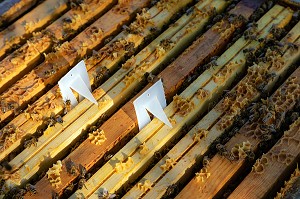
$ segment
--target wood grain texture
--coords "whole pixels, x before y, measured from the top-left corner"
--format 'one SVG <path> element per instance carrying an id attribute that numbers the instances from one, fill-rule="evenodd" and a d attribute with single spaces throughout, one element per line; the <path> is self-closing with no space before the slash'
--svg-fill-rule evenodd
<path id="1" fill-rule="evenodd" d="M 71 68 L 90 51 L 99 46 L 103 42 L 105 38 L 119 31 L 122 25 L 129 22 L 137 11 L 139 9 L 143 6 L 147 5 L 148 1 L 141 1 L 137 2 L 133 1 L 125 4 L 119 5 L 115 8 L 122 6 L 125 11 L 121 13 L 117 10 L 113 8 L 92 24 L 90 27 L 94 27 L 102 31 L 102 35 L 96 38 L 96 40 L 92 40 L 89 34 L 89 28 L 87 28 L 70 41 L 63 44 L 61 46 L 57 51 L 47 55 L 46 60 L 13 85 L 5 92 L 1 94 L 2 101 L 14 104 L 20 108 L 24 108 L 34 97 L 38 97 L 45 93 L 46 86 L 50 84 L 54 84 Z M 2 122 L 13 115 L 12 109 L 4 113 L 2 109 L 0 118 Z M 47 76 L 47 71 L 53 71 L 55 72 Z"/>
<path id="2" fill-rule="evenodd" d="M 86 26 L 93 18 L 98 18 L 102 14 L 116 2 L 113 0 L 105 1 L 93 0 L 89 0 L 82 3 L 82 8 L 74 8 L 70 10 L 64 14 L 40 32 L 36 32 L 25 44 L 15 51 L 4 58 L 0 63 L 0 93 L 4 92 L 8 88 L 36 66 L 38 62 L 42 60 L 46 54 L 52 51 L 53 47 L 58 45 L 58 43 L 66 41 L 71 36 L 76 34 L 80 30 Z"/>
<path id="3" fill-rule="evenodd" d="M 200 122 L 196 124 L 190 132 L 183 138 L 167 153 L 165 157 L 160 160 L 128 193 L 123 198 L 159 198 L 163 196 L 167 191 L 167 187 L 178 183 L 185 183 L 185 177 L 191 175 L 190 172 L 194 167 L 196 163 L 199 164 L 200 160 L 204 157 L 202 155 L 206 153 L 211 142 L 218 136 L 216 132 L 215 124 L 220 122 L 214 121 L 214 119 L 219 121 L 223 114 L 218 114 L 218 116 L 210 117 L 205 116 Z M 174 161 L 174 167 L 169 170 L 170 171 L 165 171 L 160 168 L 169 157 Z M 215 115 L 218 109 L 218 105 L 208 114 L 213 113 L 209 116 Z M 144 181 L 147 180 L 147 186 L 152 188 L 141 189 L 141 185 L 146 182 Z M 196 139 L 198 132 L 204 132 L 205 131 L 206 133 L 202 135 L 202 138 Z M 207 124 L 207 122 L 202 122 L 209 120 L 211 124 Z M 239 83 L 238 85 L 233 89 L 239 88 Z M 233 93 L 237 92 L 234 89 L 232 92 Z M 234 171 L 229 170 L 234 174 Z M 194 195 L 192 192 L 190 196 Z M 204 198 L 209 196 L 205 195 Z M 218 104 L 222 104 L 222 100 L 221 102 Z M 221 57 L 226 57 L 222 55 Z M 243 84 L 241 80 L 241 85 Z"/>
<path id="4" fill-rule="evenodd" d="M 211 159 L 210 164 L 208 168 L 208 172 L 210 173 L 210 177 L 206 179 L 204 183 L 198 182 L 195 178 L 188 183 L 185 187 L 177 196 L 177 198 L 188 197 L 192 193 L 197 194 L 197 198 L 211 198 L 215 196 L 221 191 L 219 190 L 225 189 L 229 182 L 231 182 L 238 176 L 240 172 L 243 172 L 243 168 L 245 168 L 245 160 L 240 160 L 237 162 L 234 161 L 232 162 L 229 160 L 218 154 Z M 254 123 L 248 122 L 240 129 L 238 133 L 225 144 L 226 149 L 229 150 L 237 144 L 248 141 L 251 143 L 251 151 L 252 149 L 255 153 L 261 140 L 250 137 L 245 135 L 251 129 Z M 249 183 L 245 186 L 249 186 L 247 193 L 253 192 L 254 193 L 256 189 L 262 189 L 254 186 L 258 185 L 254 183 Z M 296 78 L 295 84 L 299 84 L 299 76 L 300 69 L 297 69 L 292 75 L 289 79 Z M 287 112 L 293 108 L 295 104 L 295 101 L 287 106 L 283 105 L 282 111 Z M 277 95 L 282 91 L 279 89 L 287 89 L 283 87 L 288 85 L 289 78 L 277 91 Z M 299 91 L 300 90 L 294 90 L 294 93 L 291 88 L 291 95 L 297 96 Z M 254 195 L 253 194 L 253 198 L 260 198 L 263 196 Z M 233 198 L 239 197 L 242 195 L 238 194 L 231 197 Z M 270 101 L 276 101 L 275 97 L 271 97 Z M 255 174 L 257 178 L 260 175 Z M 244 195 L 247 199 L 249 197 Z"/>
<path id="5" fill-rule="evenodd" d="M 5 55 L 7 50 L 9 50 L 12 46 L 20 44 L 25 41 L 34 31 L 39 30 L 43 27 L 51 22 L 51 20 L 55 20 L 59 16 L 65 12 L 68 8 L 67 4 L 67 0 L 62 1 L 58 0 L 47 0 L 40 4 L 31 11 L 16 21 L 4 30 L 0 32 L 0 60 Z"/>
<path id="6" fill-rule="evenodd" d="M 270 197 L 269 193 L 270 194 L 274 194 L 273 190 L 277 190 L 280 188 L 280 184 L 283 184 L 284 180 L 289 176 L 296 164 L 300 159 L 300 119 L 298 118 L 290 127 L 279 140 L 263 157 L 268 159 L 268 162 L 264 166 L 262 173 L 250 172 L 245 178 L 232 193 L 229 198 L 243 197 L 244 198 L 261 198 Z M 297 98 L 300 94 L 300 88 L 296 89 L 293 92 Z M 294 77 L 299 74 L 300 69 L 293 74 Z M 299 88 L 299 76 L 295 82 Z"/>
<path id="7" fill-rule="evenodd" d="M 157 9 L 156 7 L 152 7 L 148 12 L 152 18 L 148 20 L 148 22 L 144 28 L 143 34 L 130 34 L 123 31 L 110 42 L 98 51 L 96 54 L 85 60 L 90 80 L 92 86 L 99 85 L 95 79 L 104 75 L 101 69 L 104 65 L 111 73 L 115 72 L 119 62 L 129 53 L 126 49 L 127 44 L 134 44 L 135 46 L 130 51 L 135 50 L 142 45 L 143 40 L 147 37 L 153 35 L 153 32 L 149 31 L 153 25 L 152 21 L 155 21 L 157 30 L 161 29 L 170 19 L 173 15 L 175 10 L 180 9 L 190 1 L 182 2 L 173 6 L 172 12 L 168 13 L 168 9 Z M 34 134 L 38 128 L 43 127 L 43 117 L 50 117 L 50 114 L 57 114 L 64 110 L 64 106 L 63 101 L 61 96 L 57 94 L 59 91 L 58 86 L 56 85 L 34 103 L 22 113 L 9 123 L 4 129 L 10 126 L 13 126 L 17 129 L 19 129 L 18 136 L 14 143 L 5 143 L 6 148 L 2 148 L 2 152 L 0 155 L 0 159 L 5 158 L 8 154 L 19 146 L 22 138 L 27 135 Z M 62 128 L 56 132 L 58 134 L 91 106 L 91 103 L 85 104 L 77 106 L 75 110 L 67 114 L 73 117 L 64 118 L 64 123 Z M 115 79 L 114 76 L 103 85 L 107 91 L 120 81 Z M 96 91 L 95 94 L 96 98 L 100 97 L 105 93 Z M 110 53 L 106 53 L 106 51 L 113 51 Z M 111 55 L 117 53 L 116 57 Z M 177 29 L 181 29 L 178 25 Z M 125 44 L 120 43 L 125 41 Z M 99 57 L 101 54 L 101 60 Z"/>
<path id="8" fill-rule="evenodd" d="M 110 136 L 117 136 L 116 138 L 122 137 L 123 138 L 130 132 L 125 129 L 132 129 L 131 133 L 137 133 L 137 122 L 132 102 L 132 100 L 124 106 L 106 122 L 100 128 L 104 130 Z M 96 162 L 102 157 L 103 151 L 102 149 L 103 147 L 105 152 L 109 150 L 111 145 L 113 146 L 118 143 L 118 138 L 110 142 L 106 142 L 101 145 L 101 151 L 96 146 L 91 144 L 89 140 L 84 141 L 79 147 L 68 156 L 77 163 L 81 163 L 83 165 L 88 169 Z M 203 45 L 206 43 L 204 41 L 212 35 L 216 35 L 216 39 L 212 41 L 213 46 L 217 47 L 224 46 L 228 40 L 232 35 L 221 35 L 217 32 L 213 31 L 210 31 L 204 35 L 205 39 L 203 40 L 202 38 L 189 48 L 188 52 L 194 52 L 192 56 L 195 60 L 199 57 L 204 57 L 198 62 L 192 61 L 190 72 L 194 70 L 199 64 L 204 63 L 204 59 L 214 55 L 218 49 L 214 49 L 211 51 L 198 51 L 197 45 Z M 179 60 L 183 60 L 189 58 L 192 55 L 188 53 L 183 53 L 179 58 L 174 61 L 173 65 L 176 71 L 178 69 L 174 66 L 180 67 L 178 63 L 183 62 Z M 115 117 L 119 120 L 125 121 L 121 123 L 128 125 L 123 125 L 122 129 L 112 130 L 112 129 L 116 122 Z M 179 89 L 177 88 L 172 88 L 175 84 L 169 86 L 165 85 L 166 95 L 168 98 L 172 97 L 169 91 Z M 44 178 L 36 185 L 42 187 L 42 185 L 49 184 L 46 178 Z M 170 77 L 170 74 L 166 73 L 160 73 L 159 78 L 165 79 Z M 88 154 L 89 153 L 84 153 L 84 151 L 89 148 L 93 149 L 95 153 Z M 63 169 L 62 175 L 64 176 L 68 175 L 66 170 Z M 181 81 L 188 76 L 187 75 L 179 77 Z M 164 70 L 172 71 L 172 67 L 168 67 Z M 87 156 L 87 154 L 89 158 L 82 158 Z M 148 87 L 152 84 L 150 84 L 146 87 Z M 125 111 L 126 115 L 123 115 Z M 66 158 L 63 162 L 68 159 Z M 39 183 L 43 184 L 40 186 Z M 176 84 L 176 80 L 174 83 Z"/>
<path id="9" fill-rule="evenodd" d="M 34 6 L 37 2 L 37 0 L 5 0 L 0 3 L 0 28 L 10 25 L 8 24 L 11 22 L 20 16 Z"/>

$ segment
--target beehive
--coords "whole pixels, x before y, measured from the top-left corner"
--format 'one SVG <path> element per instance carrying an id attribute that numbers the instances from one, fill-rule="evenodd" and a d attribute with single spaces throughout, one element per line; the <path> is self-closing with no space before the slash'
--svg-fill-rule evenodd
<path id="1" fill-rule="evenodd" d="M 0 9 L 0 157 L 1 198 L 190 198 L 280 198 L 293 193 L 291 187 L 297 187 L 297 182 L 300 145 L 299 132 L 300 97 L 299 38 L 300 28 L 298 3 L 293 1 L 273 1 L 177 0 L 70 0 L 66 1 L 48 0 L 37 2 L 33 0 L 21 0 L 12 4 L 12 0 L 3 0 L 0 4 L 8 7 Z M 156 118 L 139 131 L 133 101 L 160 78 L 163 84 L 168 105 L 164 110 L 172 126 L 168 126 Z M 62 98 L 57 82 L 81 60 L 85 61 L 93 95 L 97 101 L 98 106 L 85 99 L 74 107 Z"/>

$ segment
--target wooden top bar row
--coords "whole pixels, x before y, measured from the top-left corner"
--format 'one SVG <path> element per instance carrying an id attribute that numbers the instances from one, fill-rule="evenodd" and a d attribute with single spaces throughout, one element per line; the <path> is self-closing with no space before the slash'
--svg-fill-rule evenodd
<path id="1" fill-rule="evenodd" d="M 38 1 L 30 0 L 0 0 L 0 198 L 172 198 L 282 198 L 297 194 L 298 185 L 299 141 L 298 136 L 300 108 L 299 78 L 300 34 L 299 9 L 294 1 L 248 0 L 160 0 L 156 1 L 144 0 L 67 0 L 63 1 L 51 0 Z M 139 131 L 133 101 L 161 78 L 168 106 L 164 110 L 173 127 L 169 127 L 156 118 Z M 74 107 L 70 106 L 68 100 L 63 102 L 57 82 L 81 60 L 85 62 L 93 95 L 99 104 L 97 106 L 85 98 Z"/>

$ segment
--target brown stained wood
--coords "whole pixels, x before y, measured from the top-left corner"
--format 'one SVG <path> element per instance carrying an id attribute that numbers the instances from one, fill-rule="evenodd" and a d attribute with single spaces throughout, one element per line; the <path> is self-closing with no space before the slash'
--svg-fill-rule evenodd
<path id="1" fill-rule="evenodd" d="M 76 149 L 79 153 L 71 153 L 65 160 L 71 159 L 76 165 L 81 164 L 88 169 L 92 167 L 95 162 L 95 156 L 97 160 L 103 157 L 106 151 L 110 149 L 119 141 L 125 136 L 131 132 L 137 130 L 133 120 L 120 108 L 118 115 L 111 116 L 110 121 L 114 122 L 113 126 L 109 125 L 106 123 L 100 127 L 106 132 L 111 131 L 115 133 L 106 134 L 106 142 L 111 144 L 98 146 L 90 143 L 88 139 Z M 51 196 L 53 189 L 45 175 L 35 186 L 38 191 L 39 189 L 38 193 L 32 196 L 25 195 L 29 198 L 52 197 Z M 63 166 L 61 174 L 62 181 L 62 185 L 57 189 L 53 190 L 61 195 L 63 190 L 65 189 L 68 184 L 74 180 L 75 176 L 70 175 L 67 171 L 66 166 L 66 161 L 63 161 Z M 82 159 L 84 156 L 84 160 Z M 90 164 L 83 164 L 88 163 Z"/>
<path id="2" fill-rule="evenodd" d="M 70 10 L 63 15 L 44 30 L 42 32 L 36 33 L 25 44 L 15 51 L 4 58 L 0 63 L 0 93 L 4 92 L 7 89 L 37 65 L 38 61 L 39 61 L 44 57 L 43 53 L 49 52 L 54 43 L 61 42 L 67 40 L 70 36 L 74 34 L 88 23 L 90 19 L 96 18 L 108 9 L 116 1 L 112 0 L 106 1 L 90 0 L 83 4 L 88 11 L 88 12 L 79 8 Z M 64 22 L 69 19 L 68 23 Z"/>
<path id="3" fill-rule="evenodd" d="M 258 8 L 264 1 L 262 0 L 258 0 L 254 1 L 250 0 L 242 0 L 231 10 L 229 12 L 236 15 L 240 15 L 246 18 L 247 20 L 253 14 L 254 10 Z"/>
<path id="4" fill-rule="evenodd" d="M 161 78 L 169 81 L 163 81 L 166 97 L 170 99 L 176 93 L 186 77 L 194 71 L 198 66 L 203 64 L 205 60 L 209 59 L 209 57 L 216 55 L 226 44 L 233 34 L 235 30 L 235 28 L 230 30 L 230 34 L 224 35 L 212 30 L 208 30 L 203 36 L 198 39 L 183 53 L 172 63 L 164 70 L 160 73 L 156 79 Z M 134 134 L 138 132 L 137 120 L 132 102 L 149 87 L 153 84 L 148 84 L 143 90 L 127 103 L 101 126 L 100 128 L 106 132 L 107 140 L 100 147 L 91 144 L 89 140 L 86 140 L 67 157 L 62 161 L 64 165 L 68 158 L 70 158 L 75 162 L 84 165 L 88 170 L 103 156 L 105 152 L 109 150 L 118 143 L 118 140 L 122 139 L 130 133 Z M 46 177 L 43 177 L 36 185 L 38 189 L 43 187 L 43 190 L 51 190 L 51 186 Z M 74 180 L 76 177 L 68 175 L 66 170 L 63 166 L 62 176 L 68 176 L 68 180 Z M 205 51 L 199 50 L 205 46 L 209 44 L 210 48 Z M 228 23 L 225 19 L 224 29 L 228 28 Z M 240 27 L 244 24 L 241 22 L 237 24 L 236 29 Z M 184 66 L 185 60 L 189 60 L 189 64 Z M 184 71 L 184 73 L 178 73 L 178 70 Z M 121 126 L 116 126 L 119 121 Z M 55 191 L 61 191 L 61 187 Z M 93 151 L 93 153 L 86 153 L 89 151 Z"/>
<path id="5" fill-rule="evenodd" d="M 103 33 L 101 37 L 97 38 L 97 41 L 91 39 L 88 33 L 88 28 L 86 29 L 69 42 L 65 42 L 59 50 L 47 56 L 46 60 L 36 68 L 29 73 L 23 78 L 10 87 L 7 91 L 1 94 L 0 98 L 5 102 L 15 104 L 18 108 L 23 108 L 35 97 L 41 96 L 45 91 L 47 85 L 56 83 L 64 74 L 90 51 L 101 44 L 106 37 L 117 32 L 123 24 L 128 23 L 129 21 L 138 10 L 146 6 L 150 2 L 147 0 L 139 1 L 132 1 L 125 4 L 118 4 L 95 22 L 91 26 L 101 29 Z M 13 116 L 13 111 L 11 110 L 4 113 L 0 109 L 0 121 L 2 122 Z M 45 74 L 49 71 L 53 70 L 56 72 L 49 76 Z M 115 10 L 120 7 L 126 11 L 121 13 Z"/>
<path id="6" fill-rule="evenodd" d="M 268 197 L 268 194 L 273 192 L 274 195 L 274 190 L 278 190 L 286 177 L 290 175 L 291 170 L 300 159 L 300 146 L 299 142 L 300 138 L 300 119 L 298 119 L 294 124 L 290 126 L 290 129 L 285 132 L 283 136 L 264 156 L 268 158 L 268 164 L 264 166 L 263 174 L 258 174 L 254 172 L 249 173 L 246 177 L 238 186 L 229 197 L 232 199 L 237 197 L 250 198 L 248 199 L 263 198 Z M 285 158 L 279 159 L 272 157 L 280 151 L 284 151 L 291 156 L 291 162 L 287 163 L 281 162 Z M 293 134 L 292 138 L 287 134 Z"/>
<path id="7" fill-rule="evenodd" d="M 218 154 L 211 159 L 210 164 L 208 168 L 208 172 L 210 173 L 210 177 L 206 179 L 205 183 L 198 182 L 195 178 L 190 181 L 176 197 L 177 198 L 186 198 L 193 195 L 197 195 L 197 198 L 211 198 L 217 195 L 221 190 L 226 189 L 226 186 L 236 178 L 242 172 L 245 167 L 245 160 L 231 161 L 222 156 Z M 233 138 L 230 139 L 225 145 L 226 149 L 230 151 L 232 147 L 233 147 L 237 144 L 248 141 L 251 143 L 251 150 L 256 152 L 258 148 L 258 144 L 262 141 L 245 135 L 251 128 L 252 123 L 246 123 Z M 299 85 L 300 83 L 300 67 L 290 77 L 296 77 L 296 84 Z M 282 109 L 284 112 L 288 112 L 290 110 L 294 107 L 295 103 L 291 103 L 288 108 Z M 254 189 L 255 183 L 249 183 L 245 186 L 250 186 Z M 238 194 L 231 198 L 236 198 L 241 195 Z M 269 99 L 273 100 L 273 96 Z M 281 87 L 278 92 L 280 92 Z M 296 96 L 298 94 L 294 93 Z"/>
<path id="8" fill-rule="evenodd" d="M 280 192 L 277 192 L 277 194 L 275 198 L 273 199 L 280 199 L 285 198 L 283 199 L 294 198 L 300 198 L 300 173 L 299 166 L 297 163 L 297 167 L 294 171 L 289 179 L 290 180 L 285 181 L 284 185 L 280 190 Z"/>
<path id="9" fill-rule="evenodd" d="M 65 12 L 68 8 L 67 4 L 67 0 L 59 1 L 61 0 L 46 0 L 31 11 L 16 21 L 0 33 L 0 58 L 1 60 L 6 53 L 7 49 L 8 51 L 13 45 L 17 45 L 23 42 L 36 30 L 40 29 L 59 16 Z"/>
<path id="10" fill-rule="evenodd" d="M 37 3 L 37 0 L 4 0 L 4 1 L 0 3 L 0 28 L 3 27 L 7 26 L 8 24 L 17 18 L 28 10 L 32 7 Z"/>

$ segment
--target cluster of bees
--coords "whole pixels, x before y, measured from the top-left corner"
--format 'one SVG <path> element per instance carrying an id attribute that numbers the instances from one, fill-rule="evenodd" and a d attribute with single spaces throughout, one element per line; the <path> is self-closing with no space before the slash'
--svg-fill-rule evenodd
<path id="1" fill-rule="evenodd" d="M 91 177 L 91 174 L 86 171 L 85 167 L 80 164 L 78 166 L 70 159 L 69 158 L 66 162 L 66 165 L 67 171 L 70 175 L 77 176 L 79 173 L 79 179 L 77 184 L 77 188 L 80 189 L 82 189 L 85 185 L 86 180 Z M 70 185 L 66 188 L 64 192 L 65 194 L 69 194 L 72 193 L 76 184 L 72 183 L 70 183 Z"/>

